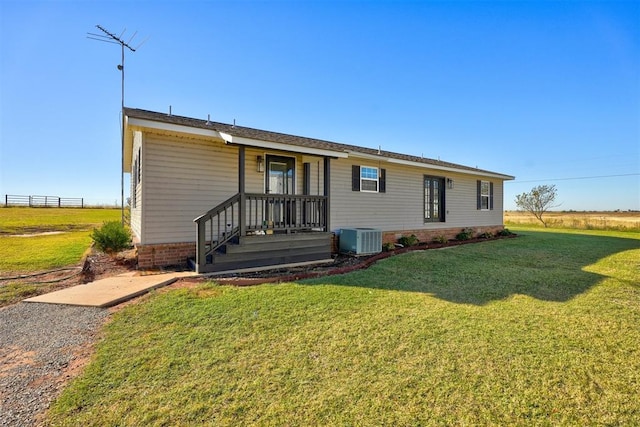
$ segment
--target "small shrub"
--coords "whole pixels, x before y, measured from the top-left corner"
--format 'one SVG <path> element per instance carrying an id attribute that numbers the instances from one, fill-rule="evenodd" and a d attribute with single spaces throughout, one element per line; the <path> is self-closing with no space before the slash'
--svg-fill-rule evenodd
<path id="1" fill-rule="evenodd" d="M 131 237 L 130 231 L 126 228 L 118 221 L 109 221 L 111 222 L 106 222 L 99 228 L 93 230 L 91 236 L 97 248 L 107 253 L 114 253 L 130 247 Z"/>
<path id="2" fill-rule="evenodd" d="M 384 252 L 392 251 L 395 249 L 395 245 L 393 243 L 389 242 L 388 242 L 384 244 L 383 244 L 382 248 Z"/>
<path id="3" fill-rule="evenodd" d="M 506 228 L 502 230 L 500 230 L 497 234 L 500 236 L 510 236 L 514 234 Z"/>
<path id="4" fill-rule="evenodd" d="M 456 235 L 456 239 L 461 241 L 473 239 L 474 233 L 473 229 L 469 228 L 464 228 L 461 232 Z"/>
<path id="5" fill-rule="evenodd" d="M 433 240 L 434 243 L 444 244 L 448 242 L 448 240 L 444 235 L 441 235 L 434 237 Z"/>
<path id="6" fill-rule="evenodd" d="M 418 244 L 419 240 L 415 234 L 410 235 L 412 236 L 403 236 L 398 239 L 398 243 L 399 243 L 405 247 L 414 246 Z"/>
<path id="7" fill-rule="evenodd" d="M 494 235 L 490 232 L 485 232 L 477 236 L 480 238 L 486 239 L 490 239 L 494 237 Z"/>

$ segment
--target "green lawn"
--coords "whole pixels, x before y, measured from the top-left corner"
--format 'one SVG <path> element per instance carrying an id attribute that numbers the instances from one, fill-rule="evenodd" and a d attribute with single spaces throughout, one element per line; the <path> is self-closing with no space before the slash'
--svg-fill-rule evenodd
<path id="1" fill-rule="evenodd" d="M 120 220 L 120 210 L 116 209 L 44 208 L 0 208 L 0 272 L 31 272 L 61 267 L 76 264 L 91 244 L 90 233 L 93 228 L 98 227 L 107 221 Z M 60 234 L 38 235 L 30 237 L 19 237 L 15 235 L 39 233 L 43 232 L 61 232 Z"/>
<path id="2" fill-rule="evenodd" d="M 395 425 L 638 425 L 640 414 L 640 233 L 588 235 L 517 230 L 523 234 L 517 238 L 401 255 L 384 260 L 364 271 L 295 283 L 238 288 L 209 284 L 150 295 L 144 302 L 122 309 L 107 327 L 92 362 L 52 406 L 48 420 L 54 425 L 174 425 Z"/>
<path id="3" fill-rule="evenodd" d="M 91 245 L 90 233 L 86 231 L 78 231 L 58 234 L 28 237 L 0 236 L 0 272 L 12 272 L 19 271 L 24 272 L 44 270 L 62 267 L 78 263 L 84 253 Z"/>
<path id="4" fill-rule="evenodd" d="M 117 221 L 121 219 L 121 209 L 73 208 L 34 208 L 14 207 L 12 208 L 0 208 L 0 234 L 14 234 L 48 231 L 90 230 L 108 221 Z"/>

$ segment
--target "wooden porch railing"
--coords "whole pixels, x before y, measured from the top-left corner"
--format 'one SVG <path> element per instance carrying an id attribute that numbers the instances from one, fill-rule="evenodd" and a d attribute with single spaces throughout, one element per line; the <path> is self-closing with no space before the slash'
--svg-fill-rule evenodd
<path id="1" fill-rule="evenodd" d="M 266 233 L 288 233 L 294 231 L 327 231 L 327 196 L 293 195 L 245 194 L 238 193 L 194 220 L 197 230 L 196 264 L 197 270 L 206 264 L 213 263 L 213 253 L 237 237 L 262 231 Z"/>
<path id="2" fill-rule="evenodd" d="M 289 232 L 296 230 L 311 230 L 326 231 L 326 197 L 322 196 L 245 194 L 246 231 L 269 230 Z"/>

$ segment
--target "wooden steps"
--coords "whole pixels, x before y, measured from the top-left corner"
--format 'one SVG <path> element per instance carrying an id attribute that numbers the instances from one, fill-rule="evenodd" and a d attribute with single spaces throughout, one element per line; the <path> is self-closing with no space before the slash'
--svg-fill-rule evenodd
<path id="1" fill-rule="evenodd" d="M 202 273 L 226 271 L 269 266 L 331 259 L 331 233 L 325 232 L 299 232 L 301 233 L 246 236 L 240 237 L 238 243 L 228 243 L 212 256 L 208 263 L 199 271 Z"/>

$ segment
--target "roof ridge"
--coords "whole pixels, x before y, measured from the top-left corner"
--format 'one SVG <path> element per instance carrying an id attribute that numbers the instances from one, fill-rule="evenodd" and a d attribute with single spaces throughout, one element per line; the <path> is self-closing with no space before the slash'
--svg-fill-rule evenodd
<path id="1" fill-rule="evenodd" d="M 316 148 L 338 152 L 346 152 L 350 151 L 368 155 L 378 155 L 383 158 L 412 162 L 470 172 L 496 175 L 505 179 L 511 179 L 515 177 L 499 173 L 445 161 L 388 151 L 308 137 L 295 135 L 220 122 L 158 112 L 136 108 L 124 107 L 124 114 L 143 119 L 204 129 L 210 129 L 240 137 L 277 143 Z"/>

